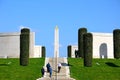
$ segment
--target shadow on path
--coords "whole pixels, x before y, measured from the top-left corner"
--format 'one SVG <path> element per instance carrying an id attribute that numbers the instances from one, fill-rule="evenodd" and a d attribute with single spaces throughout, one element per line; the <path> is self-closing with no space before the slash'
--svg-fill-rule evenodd
<path id="1" fill-rule="evenodd" d="M 56 70 L 52 70 L 56 73 L 58 73 L 58 71 Z"/>
<path id="2" fill-rule="evenodd" d="M 66 63 L 61 63 L 62 66 L 68 66 L 68 64 Z"/>

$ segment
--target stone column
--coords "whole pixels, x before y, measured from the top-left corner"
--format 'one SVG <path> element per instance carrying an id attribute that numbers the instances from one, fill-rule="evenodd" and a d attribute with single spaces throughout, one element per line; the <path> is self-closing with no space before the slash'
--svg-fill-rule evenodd
<path id="1" fill-rule="evenodd" d="M 58 26 L 55 27 L 54 40 L 54 58 L 59 57 L 59 31 Z"/>

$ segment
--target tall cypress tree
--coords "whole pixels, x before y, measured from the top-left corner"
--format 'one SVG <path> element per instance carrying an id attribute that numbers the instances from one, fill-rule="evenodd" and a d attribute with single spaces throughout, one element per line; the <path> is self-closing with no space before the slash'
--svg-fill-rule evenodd
<path id="1" fill-rule="evenodd" d="M 70 44 L 67 48 L 68 56 L 70 59 L 71 57 L 71 46 Z"/>
<path id="2" fill-rule="evenodd" d="M 120 57 L 120 29 L 117 29 L 113 30 L 113 38 L 114 50 L 114 58 L 119 59 Z"/>
<path id="3" fill-rule="evenodd" d="M 44 57 L 45 59 L 46 55 L 46 51 L 45 46 L 42 46 L 42 57 Z"/>
<path id="4" fill-rule="evenodd" d="M 21 28 L 20 41 L 20 65 L 25 66 L 27 66 L 29 62 L 29 44 L 30 40 L 29 42 L 30 36 L 30 30 L 27 28 L 23 28 L 22 30 Z"/>
<path id="5" fill-rule="evenodd" d="M 83 36 L 86 32 L 87 34 L 87 29 L 85 28 L 80 28 L 78 31 L 78 53 L 79 57 L 82 57 L 83 59 Z"/>
<path id="6" fill-rule="evenodd" d="M 83 40 L 84 46 L 84 66 L 89 67 L 93 66 L 92 65 L 92 61 L 93 47 L 93 38 L 91 33 L 88 33 L 84 34 L 83 38 L 84 42 Z"/>

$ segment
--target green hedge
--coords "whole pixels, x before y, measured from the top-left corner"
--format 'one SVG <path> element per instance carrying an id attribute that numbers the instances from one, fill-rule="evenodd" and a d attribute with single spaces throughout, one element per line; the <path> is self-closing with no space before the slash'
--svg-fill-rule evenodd
<path id="1" fill-rule="evenodd" d="M 114 58 L 119 59 L 120 57 L 120 29 L 117 29 L 113 30 L 113 37 L 114 49 Z"/>
<path id="2" fill-rule="evenodd" d="M 78 53 L 79 57 L 82 57 L 83 59 L 83 36 L 86 32 L 87 34 L 87 28 L 80 28 L 78 31 Z"/>
<path id="3" fill-rule="evenodd" d="M 20 65 L 25 66 L 27 66 L 29 62 L 29 44 L 30 40 L 29 42 L 30 36 L 30 30 L 27 28 L 23 28 L 22 30 L 21 28 L 20 41 Z"/>
<path id="4" fill-rule="evenodd" d="M 46 51 L 45 46 L 42 46 L 42 56 L 43 58 L 46 57 Z"/>
<path id="5" fill-rule="evenodd" d="M 89 67 L 93 66 L 92 65 L 92 54 L 93 50 L 92 52 L 93 48 L 93 38 L 91 33 L 87 33 L 83 35 L 83 39 L 84 47 L 83 45 L 84 49 L 84 66 Z"/>
<path id="6" fill-rule="evenodd" d="M 68 56 L 70 59 L 71 57 L 71 46 L 70 44 L 67 48 Z"/>

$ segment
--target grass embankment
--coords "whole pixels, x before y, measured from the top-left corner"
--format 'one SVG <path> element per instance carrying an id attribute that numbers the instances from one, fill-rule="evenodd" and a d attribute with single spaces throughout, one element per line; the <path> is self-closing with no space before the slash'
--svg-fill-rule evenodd
<path id="1" fill-rule="evenodd" d="M 29 65 L 27 66 L 20 66 L 19 63 L 19 59 L 17 59 L 11 58 L 13 59 L 0 59 L 0 80 L 35 80 L 40 77 L 41 77 L 41 73 L 40 70 L 44 64 L 44 59 L 46 58 L 31 58 L 29 61 Z"/>
<path id="2" fill-rule="evenodd" d="M 68 59 L 70 66 L 70 73 L 72 74 L 70 74 L 72 78 L 75 78 L 77 80 L 120 80 L 120 59 L 116 60 L 117 59 L 93 59 L 93 66 L 91 67 L 84 67 L 83 64 L 83 59 L 73 58 L 68 58 Z"/>

